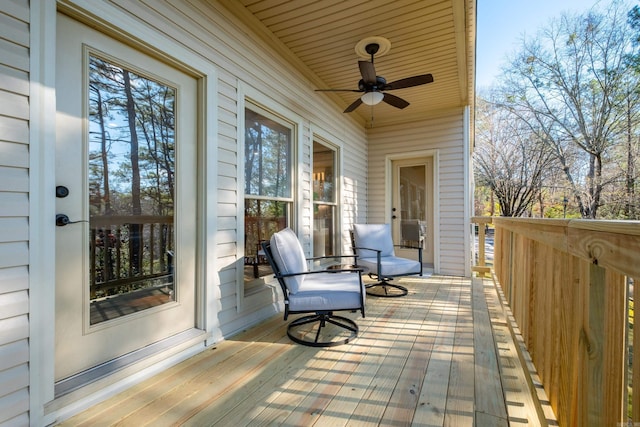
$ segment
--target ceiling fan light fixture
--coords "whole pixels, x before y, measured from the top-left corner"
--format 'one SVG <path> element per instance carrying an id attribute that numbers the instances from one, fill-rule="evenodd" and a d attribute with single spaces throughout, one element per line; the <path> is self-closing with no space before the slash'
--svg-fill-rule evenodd
<path id="1" fill-rule="evenodd" d="M 383 100 L 384 96 L 384 94 L 380 92 L 374 91 L 370 92 L 366 92 L 361 96 L 361 100 L 364 104 L 369 105 L 374 105 L 378 104 Z"/>

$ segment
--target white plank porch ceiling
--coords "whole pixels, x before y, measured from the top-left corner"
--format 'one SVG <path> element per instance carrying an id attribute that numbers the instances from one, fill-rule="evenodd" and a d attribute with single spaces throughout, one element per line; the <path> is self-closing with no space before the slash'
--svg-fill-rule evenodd
<path id="1" fill-rule="evenodd" d="M 401 111 L 382 102 L 374 107 L 376 125 L 413 121 L 440 111 L 473 104 L 475 65 L 475 36 L 476 0 L 324 0 L 320 1 L 302 0 L 220 0 L 235 16 L 255 30 L 264 41 L 285 57 L 288 62 L 311 81 L 315 88 L 356 89 L 360 77 L 357 62 L 360 58 L 353 49 L 361 39 L 372 36 L 384 37 L 392 43 L 388 53 L 374 59 L 377 75 L 385 77 L 388 82 L 420 74 L 431 73 L 436 81 L 426 85 L 391 91 L 412 104 Z M 349 92 L 327 92 L 320 96 L 330 97 L 341 112 L 361 94 Z M 363 124 L 371 117 L 370 106 L 362 105 L 352 113 Z"/>

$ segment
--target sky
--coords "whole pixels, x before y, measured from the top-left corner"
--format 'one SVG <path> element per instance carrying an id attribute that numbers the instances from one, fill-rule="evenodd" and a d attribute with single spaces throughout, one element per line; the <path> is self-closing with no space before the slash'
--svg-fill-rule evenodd
<path id="1" fill-rule="evenodd" d="M 505 62 L 506 56 L 514 52 L 519 45 L 523 35 L 527 37 L 534 37 L 539 28 L 547 26 L 553 18 L 559 17 L 563 12 L 584 12 L 596 4 L 598 0 L 477 0 L 477 9 L 476 86 L 479 90 L 489 87 L 500 72 L 500 68 Z M 600 0 L 601 5 L 611 0 Z"/>

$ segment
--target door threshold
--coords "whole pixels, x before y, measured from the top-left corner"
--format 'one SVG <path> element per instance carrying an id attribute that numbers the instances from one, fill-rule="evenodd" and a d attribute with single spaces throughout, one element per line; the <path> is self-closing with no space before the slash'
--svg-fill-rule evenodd
<path id="1" fill-rule="evenodd" d="M 141 371 L 167 361 L 182 352 L 194 346 L 203 349 L 208 335 L 205 331 L 193 328 L 142 348 L 57 382 L 54 387 L 55 397 L 53 406 L 60 407 L 77 399 L 102 390 L 113 385 L 118 382 L 141 373 Z M 72 396 L 78 391 L 80 395 L 76 397 Z"/>

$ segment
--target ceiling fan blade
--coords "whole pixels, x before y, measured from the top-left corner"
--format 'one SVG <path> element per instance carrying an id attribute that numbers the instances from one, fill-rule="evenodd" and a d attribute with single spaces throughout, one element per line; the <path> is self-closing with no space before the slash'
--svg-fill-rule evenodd
<path id="1" fill-rule="evenodd" d="M 359 106 L 363 103 L 361 99 L 362 98 L 357 98 L 354 102 L 345 109 L 343 113 L 348 113 L 353 111 Z"/>
<path id="2" fill-rule="evenodd" d="M 375 69 L 374 64 L 368 61 L 358 61 L 359 66 L 361 75 L 364 83 L 369 84 L 375 84 L 377 80 L 376 77 L 376 73 Z"/>
<path id="3" fill-rule="evenodd" d="M 315 89 L 315 91 L 321 91 L 330 92 L 328 91 L 337 92 L 363 92 L 362 90 L 354 89 Z"/>
<path id="4" fill-rule="evenodd" d="M 400 109 L 404 109 L 406 107 L 410 105 L 410 103 L 401 98 L 397 97 L 397 96 L 386 93 L 384 93 L 384 96 L 383 101 L 390 105 Z"/>
<path id="5" fill-rule="evenodd" d="M 402 79 L 386 84 L 381 90 L 391 90 L 412 87 L 425 84 L 430 83 L 434 81 L 432 74 L 425 74 Z"/>

